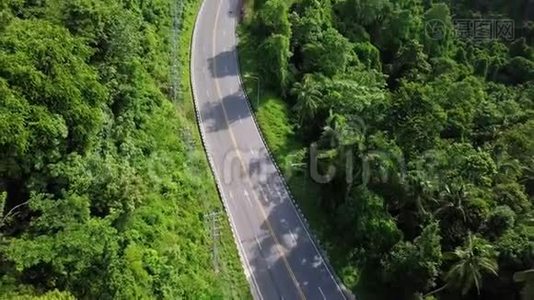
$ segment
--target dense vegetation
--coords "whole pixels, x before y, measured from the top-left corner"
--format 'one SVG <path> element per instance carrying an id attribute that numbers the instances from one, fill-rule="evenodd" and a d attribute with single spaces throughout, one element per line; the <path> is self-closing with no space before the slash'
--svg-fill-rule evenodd
<path id="1" fill-rule="evenodd" d="M 338 272 L 365 299 L 432 299 L 519 299 L 532 299 L 532 271 L 522 272 L 534 268 L 534 231 L 532 202 L 534 198 L 534 25 L 534 9 L 529 1 L 493 1 L 492 5 L 476 1 L 368 0 L 264 0 L 249 3 L 242 34 L 241 59 L 244 73 L 258 72 L 263 88 L 257 117 L 277 160 L 284 166 L 307 166 L 308 173 L 293 169 L 288 176 L 298 200 L 305 204 L 308 215 L 325 241 Z M 474 36 L 460 36 L 455 29 L 455 19 L 508 19 L 515 21 L 515 37 L 478 39 Z M 332 177 L 319 177 L 313 174 L 314 161 L 318 161 L 319 174 Z M 310 178 L 323 180 L 322 184 L 310 184 Z M 309 205 L 309 198 L 316 199 L 316 205 Z"/>
<path id="2" fill-rule="evenodd" d="M 213 269 L 211 247 L 213 243 L 202 215 L 221 208 L 199 143 L 193 121 L 176 109 L 191 107 L 182 103 L 174 80 L 181 80 L 179 73 L 171 69 L 180 55 L 182 64 L 186 65 L 189 37 L 176 37 L 183 24 L 190 27 L 199 1 L 71 0 L 7 0 L 0 3 L 0 298 L 30 298 L 37 295 L 52 299 L 80 298 L 85 299 L 160 299 L 232 297 L 245 298 L 248 290 L 227 225 L 222 223 L 218 273 Z M 171 36 L 183 43 L 178 50 Z M 190 99 L 186 87 L 181 98 Z"/>

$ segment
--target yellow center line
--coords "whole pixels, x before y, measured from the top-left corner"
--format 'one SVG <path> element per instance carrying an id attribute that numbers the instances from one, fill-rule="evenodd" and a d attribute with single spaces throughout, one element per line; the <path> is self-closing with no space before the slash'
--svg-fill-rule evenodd
<path id="1" fill-rule="evenodd" d="M 237 151 L 237 155 L 240 163 L 240 166 L 245 174 L 246 181 L 250 186 L 254 199 L 258 202 L 261 213 L 266 223 L 269 232 L 276 244 L 276 248 L 279 253 L 288 272 L 294 284 L 297 289 L 301 299 L 306 299 L 306 298 L 297 280 L 295 275 L 288 262 L 284 254 L 280 249 L 281 244 L 274 233 L 272 226 L 265 212 L 248 174 L 245 164 L 240 152 L 237 141 L 231 128 L 226 109 L 223 102 L 221 101 L 224 117 L 233 145 Z M 214 56 L 216 52 L 216 30 L 218 22 L 220 10 L 220 5 L 222 1 L 216 1 L 218 2 L 216 10 L 216 14 L 214 24 L 212 41 L 213 45 L 212 50 Z M 217 78 L 214 78 L 217 94 L 220 100 L 222 99 L 222 95 L 218 80 Z M 213 61 L 214 66 L 214 70 L 216 70 L 216 60 Z"/>

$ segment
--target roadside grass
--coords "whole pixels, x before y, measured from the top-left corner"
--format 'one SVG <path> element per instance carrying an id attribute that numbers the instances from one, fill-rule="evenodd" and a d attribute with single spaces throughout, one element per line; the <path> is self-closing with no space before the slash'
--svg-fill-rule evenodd
<path id="1" fill-rule="evenodd" d="M 255 53 L 259 42 L 254 40 L 247 30 L 251 17 L 245 15 L 243 24 L 239 27 L 239 56 L 241 72 L 245 89 L 255 113 L 258 124 L 266 141 L 290 188 L 292 194 L 309 222 L 312 231 L 319 239 L 322 249 L 327 253 L 330 262 L 335 271 L 347 288 L 351 290 L 364 299 L 381 299 L 381 296 L 376 294 L 376 288 L 371 286 L 372 279 L 366 280 L 366 272 L 355 265 L 349 254 L 351 249 L 344 247 L 344 243 L 338 239 L 332 227 L 328 222 L 329 217 L 320 204 L 321 193 L 320 184 L 312 180 L 308 173 L 306 158 L 307 145 L 298 139 L 291 110 L 288 104 L 278 95 L 260 82 L 259 100 L 256 99 L 258 84 L 256 79 L 259 73 L 256 61 L 262 58 Z M 245 6 L 245 12 L 252 13 L 253 9 Z M 249 0 L 245 3 L 253 3 L 253 0 Z"/>
<path id="2" fill-rule="evenodd" d="M 215 239 L 218 255 L 217 259 L 219 267 L 219 272 L 213 271 L 214 279 L 224 292 L 220 299 L 251 299 L 250 289 L 245 277 L 231 229 L 218 193 L 202 144 L 194 106 L 190 77 L 190 64 L 192 36 L 196 19 L 202 0 L 191 0 L 185 2 L 181 32 L 178 43 L 178 60 L 180 64 L 180 88 L 175 107 L 184 129 L 180 134 L 189 148 L 189 157 L 188 168 L 200 183 L 204 190 L 199 194 L 202 194 L 205 215 L 215 211 L 219 213 L 217 225 L 220 229 L 220 237 Z"/>

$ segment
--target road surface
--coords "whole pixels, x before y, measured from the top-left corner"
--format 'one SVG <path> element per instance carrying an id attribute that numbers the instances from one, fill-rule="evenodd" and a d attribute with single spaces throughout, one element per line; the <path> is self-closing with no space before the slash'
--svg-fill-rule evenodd
<path id="1" fill-rule="evenodd" d="M 259 133 L 241 85 L 236 49 L 237 41 L 235 31 L 238 21 L 238 0 L 205 0 L 198 15 L 193 38 L 191 72 L 194 98 L 203 139 L 234 234 L 246 275 L 251 287 L 253 297 L 257 299 L 345 299 L 342 289 L 331 272 L 301 219 Z"/>

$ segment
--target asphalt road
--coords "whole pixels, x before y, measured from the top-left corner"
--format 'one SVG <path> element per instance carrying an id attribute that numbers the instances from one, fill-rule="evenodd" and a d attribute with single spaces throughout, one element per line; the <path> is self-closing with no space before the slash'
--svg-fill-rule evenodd
<path id="1" fill-rule="evenodd" d="M 205 0 L 199 13 L 193 38 L 191 72 L 194 97 L 203 139 L 232 227 L 253 296 L 257 299 L 345 299 L 343 292 L 310 236 L 296 209 L 260 135 L 251 113 L 241 84 L 236 50 L 237 40 L 235 32 L 238 20 L 238 0 Z"/>

